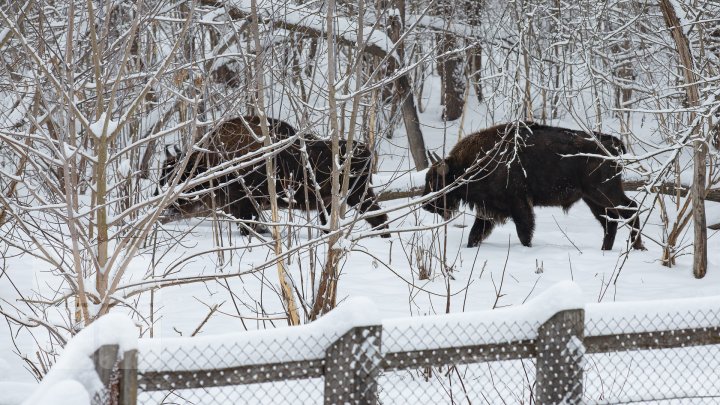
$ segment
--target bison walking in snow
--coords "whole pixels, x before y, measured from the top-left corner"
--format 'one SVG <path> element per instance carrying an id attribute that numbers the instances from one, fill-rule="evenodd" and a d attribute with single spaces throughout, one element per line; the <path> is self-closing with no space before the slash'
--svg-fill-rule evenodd
<path id="1" fill-rule="evenodd" d="M 518 236 L 523 245 L 530 246 L 535 226 L 533 206 L 560 206 L 567 210 L 581 198 L 604 228 L 603 250 L 612 250 L 620 217 L 630 222 L 633 249 L 644 249 L 639 230 L 638 205 L 624 194 L 621 178 L 622 167 L 613 157 L 625 152 L 625 147 L 619 138 L 596 132 L 593 137 L 584 132 L 527 122 L 518 122 L 499 125 L 470 135 L 459 141 L 444 160 L 435 155 L 431 157 L 432 165 L 426 175 L 424 195 L 443 190 L 437 196 L 424 204 L 422 208 L 449 219 L 462 202 L 475 209 L 476 218 L 469 234 L 468 247 L 478 246 L 491 232 L 494 226 L 511 218 L 515 224 Z"/>
<path id="2" fill-rule="evenodd" d="M 178 176 L 178 183 L 207 176 L 208 180 L 186 191 L 186 196 L 177 200 L 166 212 L 167 220 L 206 215 L 218 208 L 237 219 L 248 220 L 259 219 L 260 210 L 269 208 L 268 177 L 261 136 L 260 117 L 249 116 L 235 118 L 222 123 L 208 138 L 207 143 L 199 150 L 192 152 L 184 168 L 180 165 L 185 159 L 184 153 L 176 147 L 177 154 L 173 155 L 166 150 L 166 159 L 163 165 L 160 181 L 161 186 L 172 181 L 174 176 Z M 329 210 L 331 198 L 331 170 L 333 161 L 330 141 L 311 138 L 301 143 L 293 127 L 280 120 L 268 119 L 271 140 L 279 145 L 273 154 L 275 180 L 279 206 L 307 210 L 318 210 L 323 224 L 328 223 L 324 211 Z M 349 206 L 357 206 L 361 212 L 379 210 L 375 195 L 370 187 L 370 152 L 362 143 L 353 143 L 349 187 L 347 202 Z M 387 229 L 387 215 L 380 214 L 366 219 L 376 229 Z M 345 157 L 348 147 L 347 142 L 341 141 L 341 155 Z M 247 235 L 247 230 L 241 227 L 241 232 Z"/>

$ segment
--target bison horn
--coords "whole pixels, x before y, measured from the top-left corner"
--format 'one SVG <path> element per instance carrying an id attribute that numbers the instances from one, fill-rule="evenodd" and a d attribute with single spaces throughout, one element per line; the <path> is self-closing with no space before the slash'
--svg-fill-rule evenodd
<path id="1" fill-rule="evenodd" d="M 177 144 L 175 145 L 174 146 L 174 151 L 175 149 L 176 156 L 180 156 L 181 152 L 181 150 Z"/>
<path id="2" fill-rule="evenodd" d="M 437 161 L 441 161 L 442 159 L 436 152 L 432 152 L 434 157 L 436 160 Z"/>
<path id="3" fill-rule="evenodd" d="M 437 161 L 430 151 L 426 151 L 426 154 L 432 165 L 433 164 L 437 162 Z"/>
<path id="4" fill-rule="evenodd" d="M 170 147 L 170 145 L 167 145 L 165 148 L 165 152 L 166 158 L 168 158 L 172 157 L 172 155 L 169 149 Z"/>

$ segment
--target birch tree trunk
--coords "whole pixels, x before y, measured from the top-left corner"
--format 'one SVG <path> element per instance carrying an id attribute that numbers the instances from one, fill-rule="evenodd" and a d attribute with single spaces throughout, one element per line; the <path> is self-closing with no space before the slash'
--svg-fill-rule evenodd
<path id="1" fill-rule="evenodd" d="M 288 280 L 285 260 L 282 254 L 282 243 L 279 225 L 279 218 L 277 200 L 276 184 L 275 180 L 276 176 L 273 157 L 269 155 L 266 159 L 266 167 L 268 179 L 268 190 L 271 209 L 272 233 L 274 252 L 278 259 L 277 264 L 278 278 L 280 285 L 283 302 L 288 318 L 288 322 L 291 326 L 300 324 L 299 314 L 291 286 Z M 255 69 L 257 85 L 257 94 L 256 107 L 260 122 L 265 147 L 271 146 L 271 142 L 264 104 L 263 74 L 264 68 L 262 63 L 263 57 L 263 47 L 260 41 L 260 36 L 258 20 L 257 0 L 252 0 L 251 5 L 253 37 L 256 52 L 255 59 Z"/>
<path id="2" fill-rule="evenodd" d="M 693 145 L 694 153 L 693 158 L 694 170 L 693 183 L 691 189 L 692 206 L 694 229 L 693 275 L 697 278 L 704 278 L 707 268 L 707 236 L 704 200 L 706 179 L 706 163 L 707 147 L 702 136 L 696 133 L 694 137 Z M 690 108 L 697 107 L 699 103 L 698 79 L 694 69 L 693 57 L 691 51 L 688 38 L 684 32 L 676 11 L 670 0 L 659 0 L 660 5 L 666 25 L 670 31 L 676 48 L 686 84 L 685 88 L 687 99 L 687 103 Z M 694 121 L 696 113 L 691 111 L 690 121 Z M 700 128 L 701 124 L 695 127 Z"/>
<path id="3" fill-rule="evenodd" d="M 331 188 L 332 192 L 329 230 L 328 249 L 326 261 L 320 280 L 318 291 L 311 313 L 311 320 L 327 312 L 333 308 L 337 282 L 337 265 L 342 253 L 338 246 L 340 235 L 338 231 L 340 212 L 340 195 L 339 146 L 339 134 L 337 108 L 335 99 L 336 65 L 334 31 L 334 22 L 335 0 L 329 0 L 327 7 L 326 25 L 328 52 L 327 78 L 328 82 L 328 100 L 330 120 L 331 149 L 333 158 L 331 172 Z"/>

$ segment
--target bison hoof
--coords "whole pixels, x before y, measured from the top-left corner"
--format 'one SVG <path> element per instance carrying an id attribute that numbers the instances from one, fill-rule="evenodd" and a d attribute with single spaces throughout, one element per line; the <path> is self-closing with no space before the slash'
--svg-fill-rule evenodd
<path id="1" fill-rule="evenodd" d="M 271 233 L 270 229 L 266 226 L 262 224 L 258 224 L 254 226 L 254 230 L 259 234 L 263 234 L 270 235 Z"/>
<path id="2" fill-rule="evenodd" d="M 373 227 L 372 230 L 375 231 L 387 231 L 389 230 L 389 226 L 386 224 L 381 224 L 381 225 Z M 390 238 L 391 236 L 392 235 L 388 232 L 386 232 L 379 235 L 383 238 Z"/>
<path id="3" fill-rule="evenodd" d="M 644 245 L 643 243 L 635 243 L 632 248 L 636 250 L 647 251 L 647 249 Z"/>

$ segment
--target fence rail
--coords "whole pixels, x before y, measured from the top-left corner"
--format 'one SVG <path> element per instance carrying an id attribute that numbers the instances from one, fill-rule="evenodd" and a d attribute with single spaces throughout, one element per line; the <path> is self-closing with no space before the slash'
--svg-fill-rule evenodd
<path id="1" fill-rule="evenodd" d="M 380 403 L 436 403 L 439 396 L 446 395 L 446 402 L 494 403 L 492 397 L 509 403 L 564 404 L 591 403 L 640 403 L 651 400 L 681 398 L 720 398 L 720 387 L 713 383 L 702 384 L 703 376 L 720 374 L 720 298 L 668 305 L 653 312 L 652 305 L 646 305 L 639 311 L 629 304 L 627 312 L 615 310 L 609 315 L 603 315 L 604 304 L 589 306 L 547 305 L 558 294 L 557 290 L 542 300 L 527 304 L 518 310 L 449 315 L 445 317 L 420 317 L 398 321 L 389 320 L 349 327 L 345 325 L 328 331 L 329 340 L 321 342 L 316 337 L 324 334 L 323 328 L 316 329 L 311 340 L 306 339 L 303 333 L 275 338 L 258 337 L 244 341 L 237 348 L 222 340 L 223 350 L 218 358 L 242 351 L 238 365 L 218 368 L 206 367 L 192 369 L 192 356 L 177 360 L 192 339 L 166 345 L 158 356 L 157 347 L 144 349 L 141 341 L 138 348 L 140 366 L 129 364 L 127 358 L 120 369 L 137 369 L 137 380 L 128 372 L 121 372 L 120 391 L 124 393 L 123 384 L 136 384 L 140 397 L 161 393 L 160 399 L 174 394 L 180 397 L 167 402 L 198 403 L 238 401 L 232 388 L 253 387 L 248 393 L 259 402 L 276 403 L 375 404 Z M 456 373 L 461 388 L 442 386 L 434 393 L 425 392 L 434 369 L 440 380 Z M 291 353 L 313 344 L 318 345 L 309 358 L 286 361 L 276 347 L 287 347 Z M 200 342 L 194 346 L 194 356 L 217 352 L 217 346 Z M 538 314 L 524 311 L 534 305 L 547 307 Z M 125 394 L 122 404 L 137 404 L 137 398 Z M 510 380 L 520 378 L 523 398 Z M 281 389 L 266 384 L 298 382 Z M 522 361 L 516 371 L 504 370 L 515 361 Z M 481 364 L 499 364 L 495 369 L 479 369 Z M 464 396 L 469 401 L 459 401 L 457 396 Z M 266 343 L 275 353 L 266 352 Z M 632 385 L 622 387 L 618 380 Z M 459 366 L 469 367 L 460 373 Z M 268 362 L 273 356 L 280 361 Z M 673 323 L 684 326 L 675 329 Z"/>
<path id="2" fill-rule="evenodd" d="M 705 328 L 672 329 L 661 331 L 593 336 L 585 338 L 583 342 L 588 354 L 594 354 L 637 350 L 668 349 L 682 347 L 686 347 L 710 345 L 720 345 L 720 327 Z"/>

